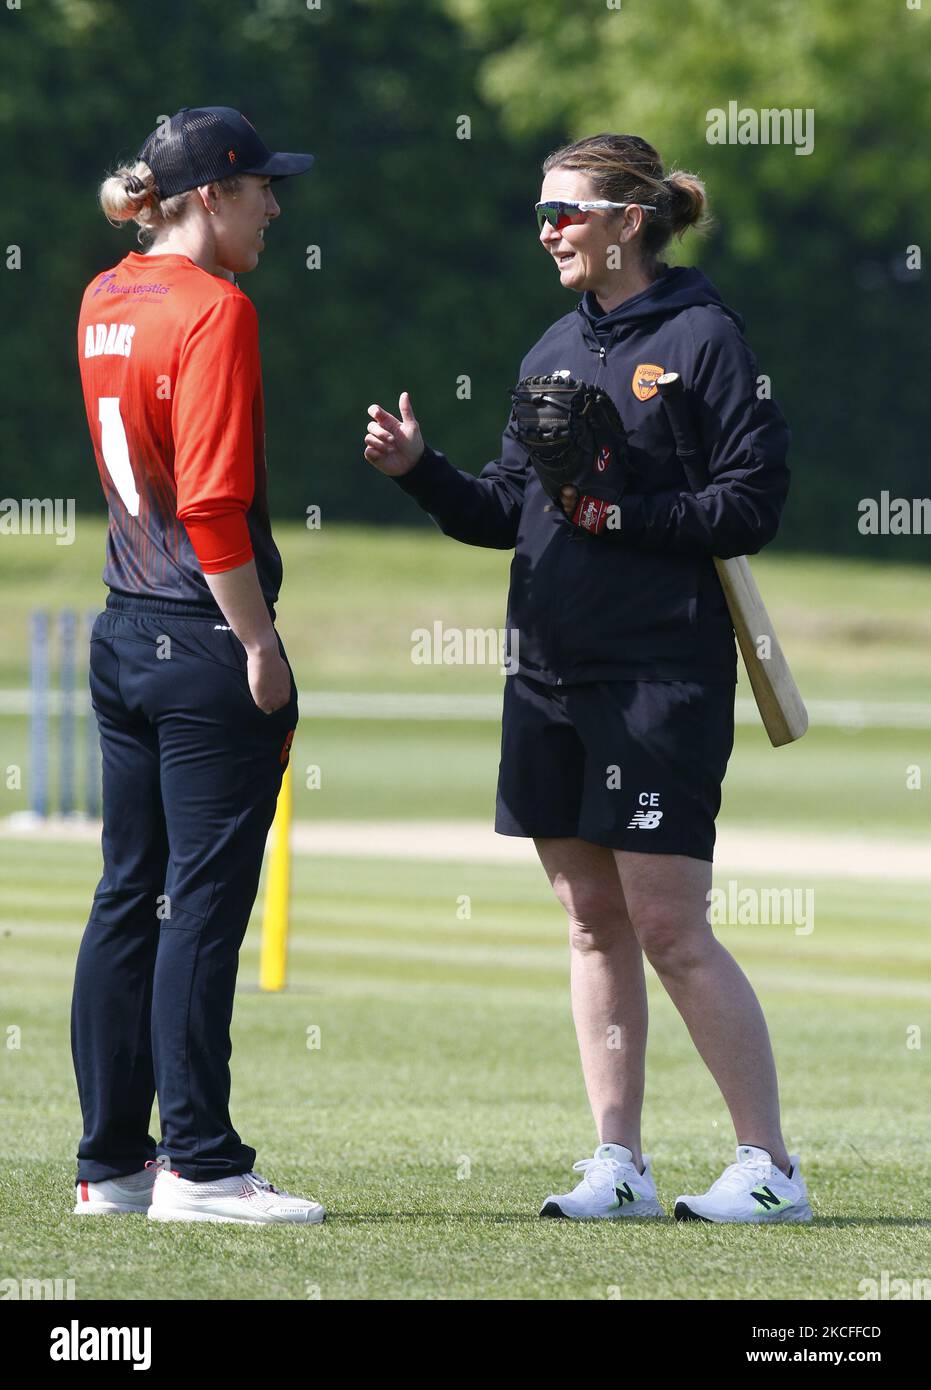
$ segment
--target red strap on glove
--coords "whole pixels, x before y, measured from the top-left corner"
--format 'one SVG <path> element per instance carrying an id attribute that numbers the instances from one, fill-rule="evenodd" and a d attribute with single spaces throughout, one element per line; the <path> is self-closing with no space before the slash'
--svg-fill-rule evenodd
<path id="1" fill-rule="evenodd" d="M 609 502 L 586 495 L 579 497 L 576 507 L 571 518 L 572 522 L 576 525 L 592 534 L 600 534 L 606 525 L 610 512 L 611 506 Z"/>

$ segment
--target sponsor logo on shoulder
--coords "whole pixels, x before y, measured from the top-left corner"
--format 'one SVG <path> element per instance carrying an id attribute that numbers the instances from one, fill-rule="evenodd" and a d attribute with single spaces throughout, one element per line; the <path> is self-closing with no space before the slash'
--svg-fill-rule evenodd
<path id="1" fill-rule="evenodd" d="M 110 283 L 116 280 L 116 271 L 111 271 L 102 276 L 94 292 L 94 297 L 100 294 L 105 287 L 109 287 Z"/>
<path id="2" fill-rule="evenodd" d="M 656 382 L 659 377 L 664 374 L 665 368 L 656 364 L 642 363 L 636 366 L 632 380 L 632 390 L 637 399 L 643 402 L 647 401 L 658 393 Z"/>
<path id="3" fill-rule="evenodd" d="M 101 277 L 91 297 L 95 297 L 103 291 L 110 295 L 135 296 L 161 296 L 170 293 L 170 286 L 159 282 L 136 282 L 118 283 L 117 271 L 110 271 Z"/>

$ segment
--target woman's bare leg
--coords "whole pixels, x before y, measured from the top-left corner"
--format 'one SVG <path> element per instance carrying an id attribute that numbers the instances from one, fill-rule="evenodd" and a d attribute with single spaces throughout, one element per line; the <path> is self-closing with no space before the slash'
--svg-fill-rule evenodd
<path id="1" fill-rule="evenodd" d="M 576 838 L 534 840 L 537 851 L 554 891 L 568 914 L 570 931 L 572 1009 L 587 1092 L 601 1143 L 619 1143 L 629 1148 L 639 1171 L 643 1170 L 640 1131 L 648 1015 L 642 952 L 628 916 L 613 851 Z"/>
<path id="2" fill-rule="evenodd" d="M 767 1149 L 776 1165 L 788 1173 L 789 1160 L 781 1130 L 776 1069 L 764 1016 L 751 984 L 729 952 L 717 940 L 707 919 L 708 892 L 712 881 L 712 864 L 691 857 L 614 851 L 631 925 L 642 947 L 687 1026 L 692 1039 L 720 1089 L 731 1116 L 739 1143 Z"/>

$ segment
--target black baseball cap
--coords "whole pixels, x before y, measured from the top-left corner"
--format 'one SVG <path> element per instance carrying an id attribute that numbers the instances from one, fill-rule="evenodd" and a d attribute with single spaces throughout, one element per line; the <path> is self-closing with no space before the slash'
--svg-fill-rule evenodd
<path id="1" fill-rule="evenodd" d="M 137 155 L 153 172 L 160 197 L 167 198 L 199 186 L 240 174 L 255 174 L 278 179 L 307 172 L 315 161 L 312 155 L 297 153 L 271 153 L 248 119 L 232 107 L 213 106 L 197 108 L 182 107 L 173 117 L 166 133 L 152 132 Z"/>

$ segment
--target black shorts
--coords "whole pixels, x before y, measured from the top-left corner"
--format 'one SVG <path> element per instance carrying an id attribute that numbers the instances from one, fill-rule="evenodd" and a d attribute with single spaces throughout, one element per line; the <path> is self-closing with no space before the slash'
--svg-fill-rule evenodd
<path id="1" fill-rule="evenodd" d="M 722 783 L 734 740 L 734 684 L 685 681 L 612 681 L 553 687 L 517 674 L 506 679 L 495 829 L 499 834 L 529 837 L 574 837 L 615 849 L 683 855 L 712 862 Z"/>

